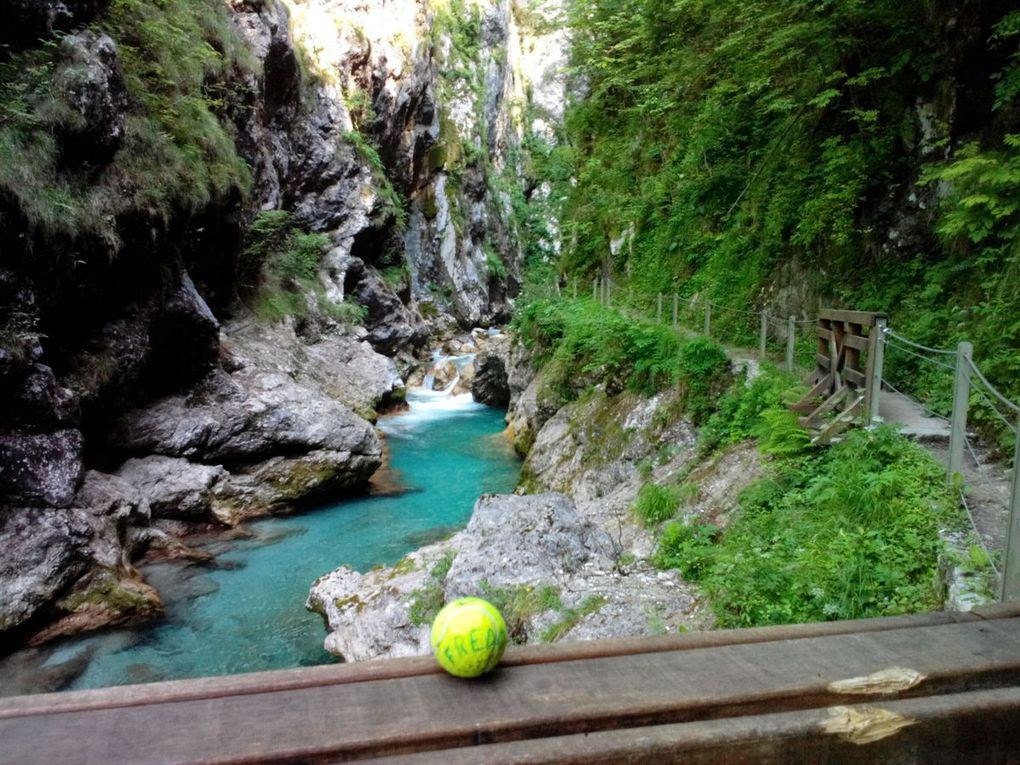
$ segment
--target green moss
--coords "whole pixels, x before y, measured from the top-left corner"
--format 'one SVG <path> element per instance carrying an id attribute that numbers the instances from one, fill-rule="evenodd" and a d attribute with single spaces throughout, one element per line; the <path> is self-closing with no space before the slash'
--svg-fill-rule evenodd
<path id="1" fill-rule="evenodd" d="M 438 206 L 436 198 L 434 186 L 428 185 L 424 192 L 421 205 L 422 211 L 425 217 L 430 220 L 434 220 L 438 214 Z"/>
<path id="2" fill-rule="evenodd" d="M 353 594 L 346 597 L 334 599 L 334 604 L 337 609 L 343 609 L 351 607 L 355 607 L 356 611 L 360 612 L 364 609 L 365 604 L 357 594 Z"/>
<path id="3" fill-rule="evenodd" d="M 57 602 L 58 607 L 69 612 L 74 612 L 92 607 L 99 607 L 113 612 L 126 614 L 131 613 L 142 615 L 150 613 L 160 608 L 158 601 L 154 602 L 152 595 L 121 580 L 119 576 L 110 569 L 95 575 L 84 589 L 77 590 Z"/>
<path id="4" fill-rule="evenodd" d="M 408 556 L 406 556 L 393 566 L 388 578 L 389 579 L 412 572 L 417 568 L 413 559 Z"/>

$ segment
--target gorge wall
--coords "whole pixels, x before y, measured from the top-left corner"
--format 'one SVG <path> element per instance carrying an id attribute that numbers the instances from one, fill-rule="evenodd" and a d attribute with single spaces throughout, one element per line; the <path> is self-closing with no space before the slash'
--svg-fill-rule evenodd
<path id="1" fill-rule="evenodd" d="M 415 353 L 433 333 L 506 319 L 521 282 L 520 208 L 530 191 L 518 183 L 536 95 L 554 103 L 563 86 L 554 57 L 523 33 L 507 0 L 463 4 L 405 0 L 372 6 L 329 0 L 307 3 L 194 0 L 170 4 L 12 0 L 0 4 L 11 22 L 0 37 L 0 365 L 0 540 L 0 633 L 14 642 L 33 635 L 39 639 L 159 611 L 159 599 L 130 563 L 143 550 L 157 545 L 169 555 L 189 554 L 176 538 L 192 528 L 226 524 L 362 487 L 381 461 L 381 445 L 370 423 L 377 409 L 398 401 Z M 313 267 L 268 274 L 295 242 L 314 252 Z"/>

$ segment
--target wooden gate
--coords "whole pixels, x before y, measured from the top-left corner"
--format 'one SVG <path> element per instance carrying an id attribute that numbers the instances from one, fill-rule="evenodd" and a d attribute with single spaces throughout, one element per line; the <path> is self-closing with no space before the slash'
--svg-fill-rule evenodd
<path id="1" fill-rule="evenodd" d="M 886 314 L 881 313 L 825 309 L 819 313 L 817 328 L 817 349 L 814 369 L 807 382 L 813 386 L 804 397 L 789 408 L 804 415 L 799 418 L 800 426 L 817 431 L 811 443 L 827 444 L 860 417 L 866 425 L 877 417 L 878 392 L 881 382 L 882 348 L 881 336 L 886 324 Z"/>

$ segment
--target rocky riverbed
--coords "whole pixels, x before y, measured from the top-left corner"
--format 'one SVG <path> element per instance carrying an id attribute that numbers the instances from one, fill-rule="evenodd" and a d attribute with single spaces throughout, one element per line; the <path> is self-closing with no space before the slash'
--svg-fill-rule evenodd
<path id="1" fill-rule="evenodd" d="M 509 367 L 506 384 L 513 394 L 507 421 L 520 423 L 513 433 L 535 433 L 522 473 L 522 494 L 480 497 L 467 528 L 444 541 L 420 549 L 392 567 L 361 573 L 344 566 L 319 578 L 309 592 L 308 607 L 324 615 L 329 628 L 326 649 L 350 661 L 427 653 L 430 617 L 446 601 L 466 594 L 486 597 L 503 608 L 515 641 L 527 642 L 651 635 L 710 626 L 711 619 L 696 588 L 685 583 L 675 570 L 659 571 L 648 561 L 654 552 L 653 535 L 629 511 L 645 478 L 665 482 L 682 472 L 691 474 L 701 488 L 683 512 L 724 523 L 740 489 L 761 476 L 761 455 L 750 445 L 734 449 L 707 463 L 698 462 L 693 426 L 676 415 L 675 390 L 649 399 L 626 393 L 609 396 L 598 390 L 578 401 L 556 409 L 539 376 L 531 370 L 525 353 L 506 348 L 501 358 Z"/>

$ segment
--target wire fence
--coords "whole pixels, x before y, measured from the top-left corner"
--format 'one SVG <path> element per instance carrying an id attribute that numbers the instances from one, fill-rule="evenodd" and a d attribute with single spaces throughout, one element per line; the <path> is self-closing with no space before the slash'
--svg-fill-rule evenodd
<path id="1" fill-rule="evenodd" d="M 925 408 L 927 414 L 948 423 L 950 431 L 946 481 L 958 490 L 960 501 L 1000 583 L 1000 597 L 1005 600 L 1020 599 L 1020 421 L 1020 405 L 1001 393 L 973 361 L 971 343 L 961 342 L 956 349 L 929 347 L 884 327 L 879 338 L 883 353 L 892 352 L 886 359 L 886 371 L 901 358 L 922 366 L 953 391 L 952 413 L 948 417 L 935 407 L 899 390 L 884 376 L 880 384 Z M 678 331 L 696 332 L 737 348 L 757 349 L 758 358 L 779 362 L 789 371 L 814 369 L 818 341 L 818 319 L 793 316 L 782 317 L 753 309 L 722 304 L 702 296 L 682 296 L 677 293 L 651 296 L 620 288 L 609 279 L 594 278 L 590 284 L 572 283 L 567 286 L 574 297 L 586 295 L 606 306 L 614 306 L 637 318 L 671 326 Z M 1002 467 L 981 456 L 988 452 L 975 443 L 975 435 L 967 430 L 968 414 L 976 407 L 999 424 L 1011 441 L 1013 454 L 1008 477 Z M 997 513 L 1005 512 L 1007 520 L 1003 542 L 986 527 L 988 523 L 975 517 L 975 497 L 983 509 L 989 503 L 998 504 Z M 1000 489 L 1008 483 L 1008 493 L 1003 501 Z M 554 283 L 555 295 L 562 295 L 559 281 Z M 952 386 L 947 386 L 946 375 L 952 375 Z M 991 551 L 986 540 L 993 538 Z"/>

